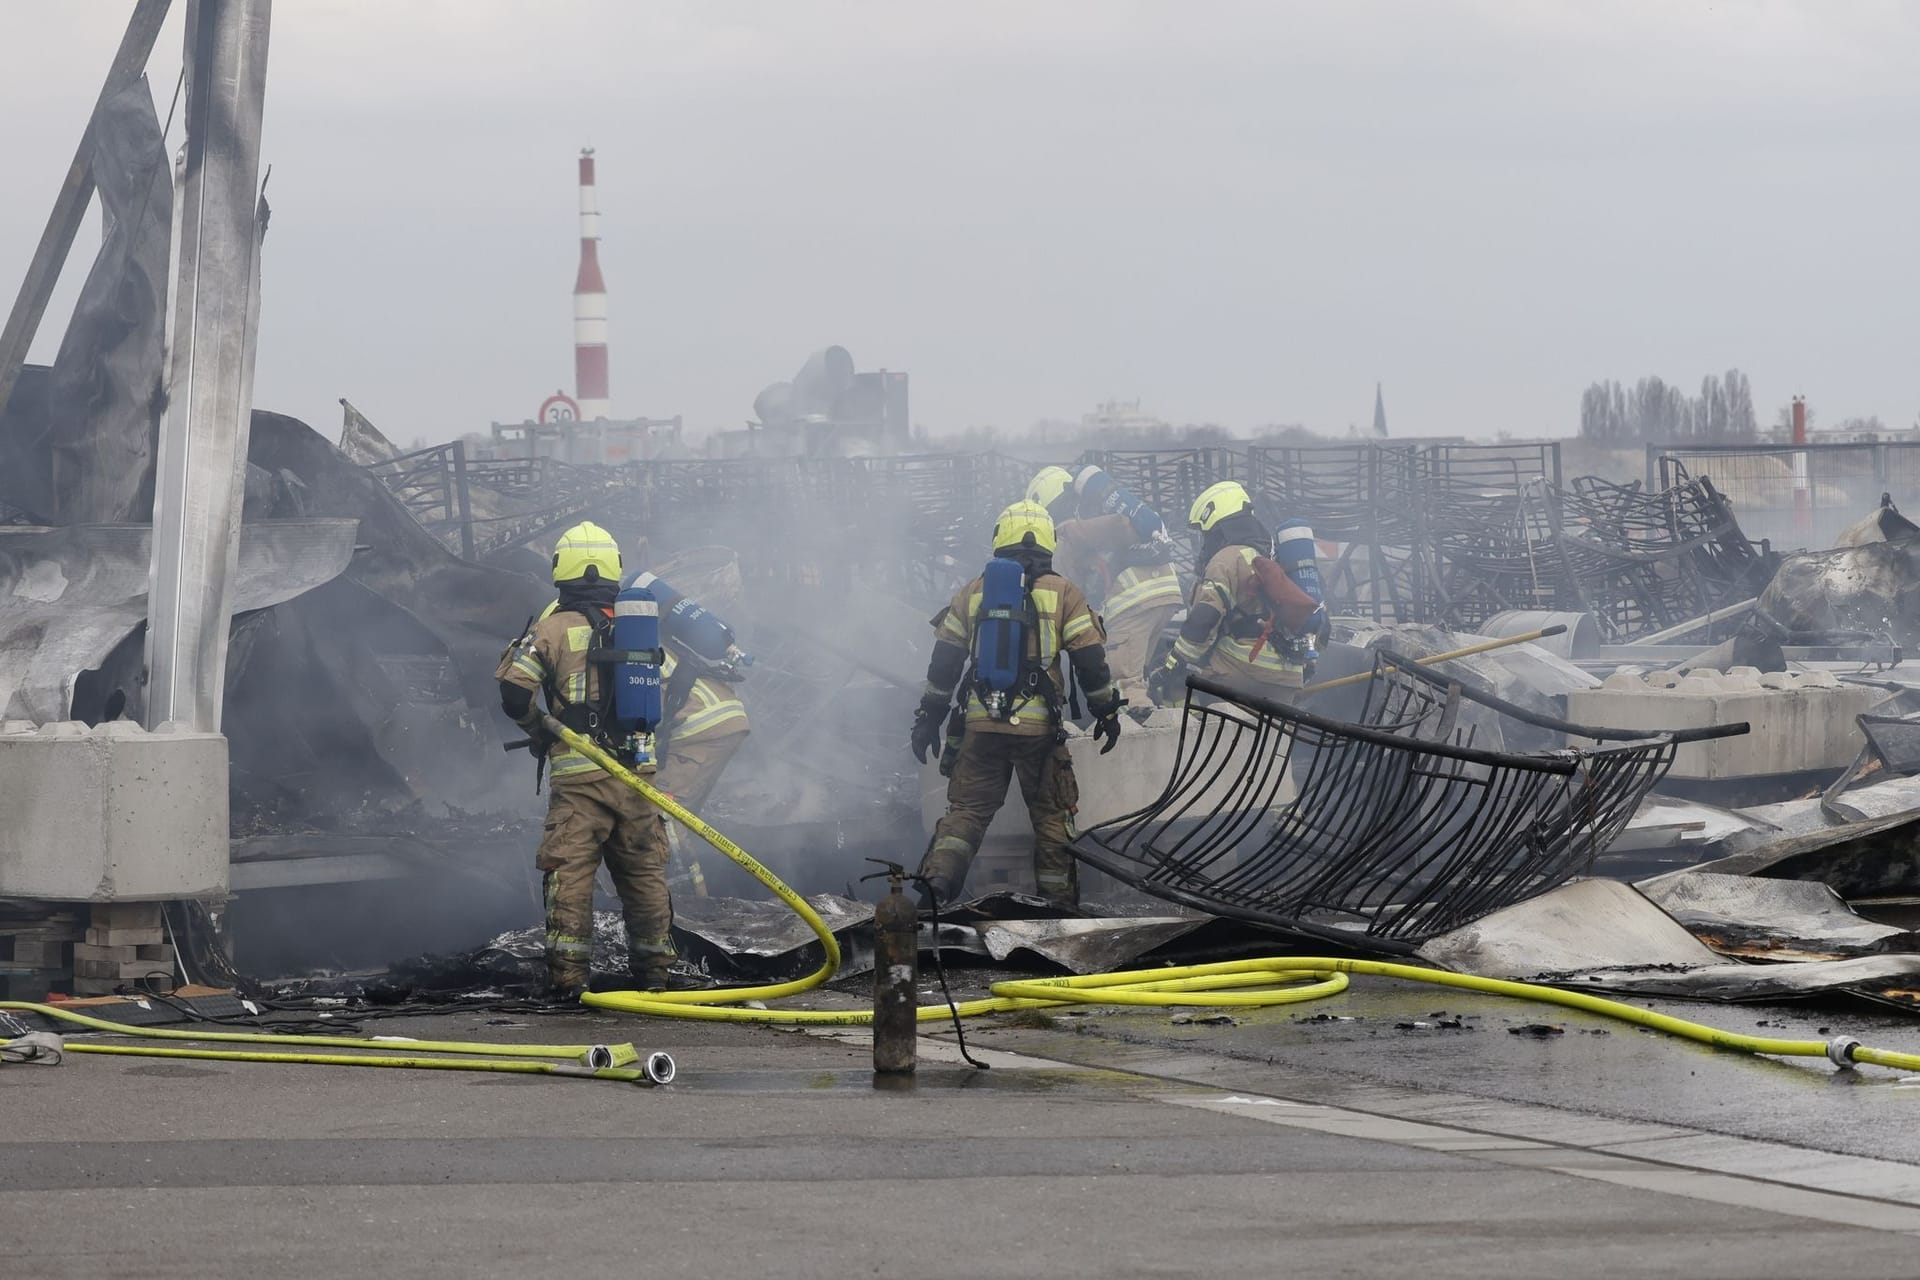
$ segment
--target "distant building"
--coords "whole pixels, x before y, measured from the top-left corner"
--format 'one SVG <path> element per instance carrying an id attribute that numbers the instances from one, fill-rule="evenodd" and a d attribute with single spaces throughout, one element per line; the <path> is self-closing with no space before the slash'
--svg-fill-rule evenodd
<path id="1" fill-rule="evenodd" d="M 1381 383 L 1376 382 L 1376 396 L 1373 414 L 1372 435 L 1378 439 L 1387 439 L 1389 432 L 1384 407 Z"/>
<path id="2" fill-rule="evenodd" d="M 617 465 L 666 457 L 685 457 L 682 418 L 677 416 L 668 419 L 600 420 L 585 422 L 568 419 L 491 424 L 490 442 L 485 454 L 500 459 L 549 458 L 572 465 Z"/>
<path id="3" fill-rule="evenodd" d="M 1145 434 L 1169 430 L 1171 424 L 1141 409 L 1140 399 L 1130 401 L 1108 400 L 1098 405 L 1095 410 L 1082 416 L 1081 425 L 1088 431 L 1101 434 L 1120 433 Z"/>

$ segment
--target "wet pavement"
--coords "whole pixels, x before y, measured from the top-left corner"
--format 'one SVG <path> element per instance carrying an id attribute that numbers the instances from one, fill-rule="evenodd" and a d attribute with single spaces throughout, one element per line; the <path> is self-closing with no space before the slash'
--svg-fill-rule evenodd
<path id="1" fill-rule="evenodd" d="M 0 1255 L 34 1276 L 485 1275 L 617 1266 L 651 1274 L 845 1277 L 850 1272 L 980 1277 L 1264 1274 L 1479 1277 L 1491 1270 L 1562 1276 L 1803 1274 L 1842 1258 L 1853 1277 L 1911 1275 L 1912 1234 L 1920 1232 L 1920 1169 L 1896 1122 L 1920 1095 L 1894 1081 L 1836 1085 L 1831 1067 L 1754 1062 L 1615 1029 L 1591 1036 L 1587 1019 L 1362 982 L 1346 995 L 1221 1026 L 1172 1024 L 1170 1010 L 969 1024 L 990 1072 L 960 1065 L 947 1028 L 923 1038 L 923 1067 L 907 1092 L 875 1092 L 860 1037 L 583 1014 L 499 1020 L 471 1014 L 378 1023 L 379 1033 L 539 1042 L 627 1040 L 676 1055 L 680 1079 L 661 1090 L 580 1080 L 72 1056 L 59 1068 L 0 1068 Z M 1539 1040 L 1506 1034 L 1507 1020 L 1564 1023 L 1566 1034 Z M 1480 1031 L 1394 1028 L 1444 1010 Z M 1793 1146 L 1712 1136 L 1719 1133 L 1794 1134 Z M 1729 1024 L 1775 1014 L 1689 1008 Z M 1920 1048 L 1905 1025 L 1868 1039 Z M 1873 1151 L 1885 1160 L 1816 1155 L 1806 1149 Z M 1359 1022 L 1296 1022 L 1325 1013 Z"/>
<path id="2" fill-rule="evenodd" d="M 1044 1038 L 1005 1031 L 982 1032 L 980 1042 L 1121 1066 L 1151 1059 L 1156 1051 L 1175 1048 L 1272 1068 L 1290 1078 L 1318 1076 L 1411 1089 L 1442 1087 L 1479 1096 L 1780 1142 L 1816 1150 L 1920 1163 L 1920 1077 L 1871 1066 L 1841 1071 L 1823 1058 L 1760 1058 L 1700 1045 L 1585 1012 L 1382 979 L 1356 977 L 1346 993 L 1328 999 L 1235 1014 L 1236 1025 L 1174 1024 L 1172 1010 L 1101 1010 L 1048 1015 L 1055 1030 Z M 1856 998 L 1810 1003 L 1754 1006 L 1639 999 L 1632 1004 L 1714 1027 L 1773 1038 L 1828 1040 L 1843 1033 L 1873 1047 L 1920 1054 L 1920 1020 Z M 1528 1025 L 1564 1028 L 1559 1035 L 1514 1034 Z"/>

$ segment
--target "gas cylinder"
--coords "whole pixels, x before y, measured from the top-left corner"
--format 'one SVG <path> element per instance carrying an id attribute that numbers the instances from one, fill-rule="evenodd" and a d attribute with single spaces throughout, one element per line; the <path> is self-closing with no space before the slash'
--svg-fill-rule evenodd
<path id="1" fill-rule="evenodd" d="M 1161 516 L 1136 495 L 1122 486 L 1100 467 L 1091 465 L 1082 469 L 1075 477 L 1075 487 L 1081 498 L 1080 511 L 1117 514 L 1127 518 L 1137 539 L 1144 542 L 1165 534 L 1164 523 Z"/>
<path id="2" fill-rule="evenodd" d="M 875 1074 L 899 1075 L 914 1072 L 916 1063 L 918 994 L 917 987 L 917 913 L 914 903 L 904 894 L 904 868 L 891 864 L 888 874 L 888 890 L 873 913 L 875 930 L 873 1056 Z"/>

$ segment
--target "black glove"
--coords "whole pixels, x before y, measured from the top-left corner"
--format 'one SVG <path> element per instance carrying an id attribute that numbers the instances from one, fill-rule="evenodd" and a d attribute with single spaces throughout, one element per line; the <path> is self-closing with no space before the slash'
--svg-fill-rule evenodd
<path id="1" fill-rule="evenodd" d="M 1157 706 L 1168 706 L 1180 701 L 1179 691 L 1185 676 L 1185 664 L 1170 652 L 1165 663 L 1148 676 L 1148 693 Z"/>
<path id="2" fill-rule="evenodd" d="M 1107 696 L 1096 701 L 1089 697 L 1088 708 L 1095 718 L 1091 733 L 1094 738 L 1105 740 L 1099 754 L 1107 754 L 1114 748 L 1121 730 L 1119 714 L 1126 701 L 1116 690 L 1110 689 Z"/>
<path id="3" fill-rule="evenodd" d="M 947 698 L 929 693 L 924 695 L 916 712 L 910 739 L 911 747 L 917 761 L 924 764 L 941 739 L 943 731 L 943 723 L 947 710 Z"/>

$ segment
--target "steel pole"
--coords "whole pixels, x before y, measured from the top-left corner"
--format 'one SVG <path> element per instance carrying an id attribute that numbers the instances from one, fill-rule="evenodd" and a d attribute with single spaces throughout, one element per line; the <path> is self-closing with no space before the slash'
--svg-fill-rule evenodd
<path id="1" fill-rule="evenodd" d="M 231 606 L 229 586 L 235 571 L 250 426 L 260 230 L 256 195 L 272 0 L 190 0 L 186 26 L 186 139 L 180 190 L 167 407 L 158 439 L 148 638 L 147 727 L 170 720 L 207 733 L 219 731 Z"/>

